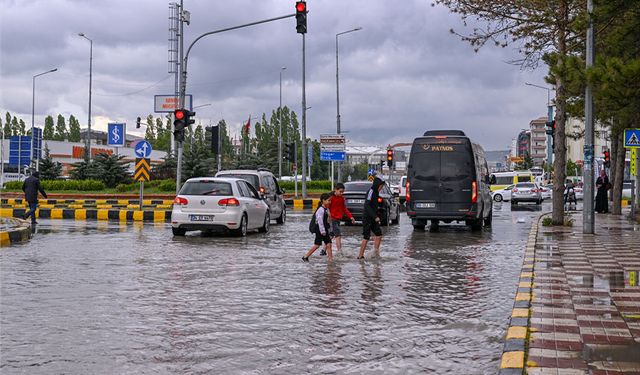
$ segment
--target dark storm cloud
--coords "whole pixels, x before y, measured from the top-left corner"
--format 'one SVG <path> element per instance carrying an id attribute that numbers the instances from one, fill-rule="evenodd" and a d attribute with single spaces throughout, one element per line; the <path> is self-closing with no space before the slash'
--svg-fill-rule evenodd
<path id="1" fill-rule="evenodd" d="M 545 113 L 546 92 L 524 86 L 525 81 L 541 83 L 543 72 L 523 72 L 505 62 L 518 57 L 512 50 L 487 47 L 478 53 L 449 33 L 450 28 L 459 26 L 459 20 L 444 8 L 430 6 L 430 2 L 422 0 L 399 2 L 360 0 L 345 2 L 337 0 L 309 0 L 309 33 L 307 37 L 307 106 L 313 107 L 308 111 L 308 135 L 312 137 L 335 131 L 335 33 L 361 26 L 363 30 L 340 37 L 340 86 L 342 127 L 354 142 L 378 144 L 410 140 L 429 128 L 461 128 L 476 138 L 488 149 L 507 148 L 512 137 L 532 119 Z M 88 95 L 88 64 L 89 42 L 76 34 L 81 31 L 94 40 L 93 115 L 98 127 L 110 120 L 134 122 L 136 116 L 145 116 L 153 111 L 152 95 L 173 93 L 173 77 L 167 72 L 168 2 L 157 0 L 138 1 L 4 0 L 0 2 L 0 110 L 15 113 L 28 120 L 31 109 L 31 81 L 34 74 L 58 66 L 59 72 L 38 78 L 36 110 L 38 124 L 46 114 L 73 113 L 85 124 Z M 278 105 L 280 67 L 286 66 L 283 76 L 283 103 L 299 113 L 301 108 L 301 36 L 295 33 L 294 18 L 204 38 L 193 49 L 189 59 L 188 91 L 194 95 L 194 105 L 213 103 L 196 111 L 205 124 L 223 117 L 236 128 L 251 115 L 270 114 Z M 198 35 L 211 30 L 292 13 L 294 1 L 283 0 L 255 1 L 245 0 L 221 1 L 185 0 L 185 8 L 191 12 L 191 25 L 185 27 L 185 48 Z"/>

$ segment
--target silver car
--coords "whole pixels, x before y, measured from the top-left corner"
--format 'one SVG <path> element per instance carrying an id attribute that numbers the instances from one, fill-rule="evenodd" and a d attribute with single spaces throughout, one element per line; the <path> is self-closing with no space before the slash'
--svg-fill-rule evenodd
<path id="1" fill-rule="evenodd" d="M 187 180 L 174 200 L 171 220 L 173 235 L 178 236 L 184 236 L 187 231 L 202 230 L 207 231 L 226 230 L 240 236 L 245 236 L 249 230 L 257 230 L 264 233 L 269 231 L 270 219 L 269 208 L 255 188 L 244 179 L 230 178 L 200 177 Z"/>
<path id="2" fill-rule="evenodd" d="M 524 183 L 518 183 L 513 187 L 511 195 L 511 204 L 516 205 L 521 202 L 533 202 L 540 206 L 543 200 L 541 190 L 536 183 L 526 182 Z"/>

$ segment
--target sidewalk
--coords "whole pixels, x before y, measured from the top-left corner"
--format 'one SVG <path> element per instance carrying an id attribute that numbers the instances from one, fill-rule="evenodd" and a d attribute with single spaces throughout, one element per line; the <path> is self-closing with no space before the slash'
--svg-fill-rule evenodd
<path id="1" fill-rule="evenodd" d="M 534 250 L 526 256 L 520 286 L 524 277 L 532 278 L 531 288 L 519 288 L 510 331 L 511 335 L 519 329 L 525 344 L 524 355 L 508 352 L 506 344 L 500 374 L 522 373 L 523 367 L 527 374 L 581 374 L 640 374 L 640 288 L 638 279 L 640 268 L 640 226 L 632 224 L 622 216 L 596 214 L 596 235 L 582 235 L 582 213 L 576 213 L 572 217 L 575 221 L 573 227 L 540 227 L 532 229 L 532 236 L 535 240 Z M 527 328 L 513 327 L 517 311 L 521 319 L 529 305 Z M 528 296 L 527 301 L 517 301 L 522 292 Z M 511 366 L 504 359 L 521 359 Z M 517 362 L 523 366 L 518 369 Z"/>

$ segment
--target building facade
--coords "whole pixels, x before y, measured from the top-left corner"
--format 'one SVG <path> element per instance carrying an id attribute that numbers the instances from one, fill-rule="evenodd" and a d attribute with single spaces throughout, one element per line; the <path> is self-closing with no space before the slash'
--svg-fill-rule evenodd
<path id="1" fill-rule="evenodd" d="M 545 164 L 547 155 L 546 154 L 548 145 L 547 144 L 546 125 L 547 117 L 540 117 L 530 122 L 530 157 L 532 158 L 534 166 L 542 166 Z"/>

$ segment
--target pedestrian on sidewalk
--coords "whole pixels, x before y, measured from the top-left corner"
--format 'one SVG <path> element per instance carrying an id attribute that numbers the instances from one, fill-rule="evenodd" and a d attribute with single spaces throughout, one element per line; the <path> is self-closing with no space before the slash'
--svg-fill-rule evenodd
<path id="1" fill-rule="evenodd" d="M 607 192 L 611 187 L 606 171 L 602 169 L 596 183 L 597 192 L 596 199 L 595 211 L 599 213 L 608 213 L 608 209 Z"/>
<path id="2" fill-rule="evenodd" d="M 38 191 L 45 197 L 43 198 L 48 198 L 46 193 L 42 187 L 39 178 L 39 172 L 34 171 L 31 176 L 26 179 L 23 183 L 22 189 L 25 195 L 25 200 L 29 205 L 29 210 L 23 218 L 26 220 L 27 218 L 31 217 L 31 221 L 32 225 L 37 224 L 36 217 L 36 210 L 38 206 Z"/>
<path id="3" fill-rule="evenodd" d="M 363 239 L 360 246 L 358 257 L 358 259 L 363 259 L 366 248 L 371 236 L 372 231 L 374 235 L 374 253 L 379 255 L 380 246 L 382 237 L 382 233 L 380 225 L 380 217 L 378 216 L 379 206 L 379 194 L 385 185 L 384 181 L 375 176 L 372 186 L 369 190 L 364 204 L 363 223 Z"/>
<path id="4" fill-rule="evenodd" d="M 331 195 L 328 193 L 323 193 L 320 198 L 319 206 L 313 215 L 310 225 L 310 232 L 312 229 L 315 236 L 314 244 L 302 258 L 303 262 L 308 262 L 310 257 L 323 243 L 326 244 L 326 248 L 328 256 L 328 261 L 333 259 L 331 246 L 333 233 L 331 231 L 330 220 L 330 215 L 328 207 L 331 200 Z"/>
<path id="5" fill-rule="evenodd" d="M 335 187 L 328 207 L 330 212 L 331 230 L 334 236 L 333 239 L 335 240 L 336 248 L 339 252 L 342 250 L 341 238 L 340 223 L 345 217 L 349 219 L 352 224 L 356 222 L 353 216 L 346 206 L 345 199 L 343 195 L 345 190 L 345 185 L 342 183 L 337 183 Z M 324 255 L 324 249 L 321 255 Z"/>

